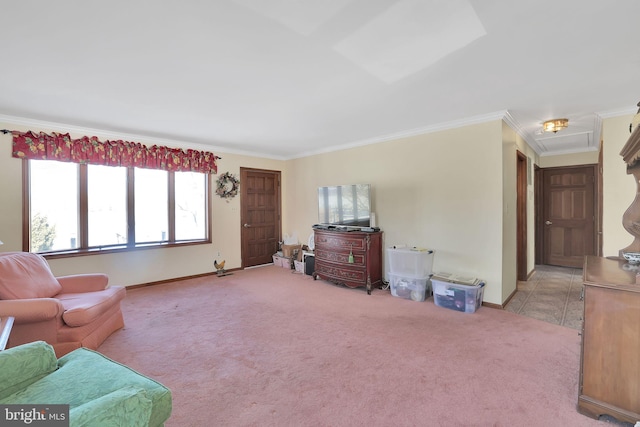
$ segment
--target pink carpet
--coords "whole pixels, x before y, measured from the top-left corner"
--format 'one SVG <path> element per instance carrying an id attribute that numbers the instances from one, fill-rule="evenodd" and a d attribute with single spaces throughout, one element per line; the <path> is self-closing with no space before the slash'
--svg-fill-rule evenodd
<path id="1" fill-rule="evenodd" d="M 369 297 L 363 289 L 348 289 L 272 266 L 240 271 L 222 278 L 214 276 L 131 290 L 123 303 L 126 327 L 109 338 L 98 351 L 167 385 L 173 392 L 174 411 L 166 426 L 591 426 L 604 425 L 576 412 L 580 350 L 578 331 L 484 306 L 471 315 L 435 306 L 432 299 L 420 303 L 393 297 L 388 291 L 376 290 Z"/>

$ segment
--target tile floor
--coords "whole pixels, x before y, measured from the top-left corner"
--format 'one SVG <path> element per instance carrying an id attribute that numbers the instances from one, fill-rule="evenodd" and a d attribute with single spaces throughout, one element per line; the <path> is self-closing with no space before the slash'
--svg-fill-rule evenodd
<path id="1" fill-rule="evenodd" d="M 506 306 L 505 310 L 544 321 L 580 330 L 582 321 L 583 308 L 582 293 L 582 269 L 541 265 L 537 265 L 535 274 L 529 281 L 517 283 L 517 292 Z"/>

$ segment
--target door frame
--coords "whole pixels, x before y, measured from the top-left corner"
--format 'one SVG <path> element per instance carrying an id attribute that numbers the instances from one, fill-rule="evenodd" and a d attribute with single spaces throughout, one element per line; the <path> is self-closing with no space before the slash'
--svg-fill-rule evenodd
<path id="1" fill-rule="evenodd" d="M 516 187 L 517 197 L 516 201 L 517 207 L 517 280 L 522 281 L 526 281 L 528 277 L 527 264 L 527 231 L 528 233 L 527 204 L 528 172 L 528 157 L 519 151 L 516 151 L 517 156 L 516 163 L 517 179 Z"/>
<path id="2" fill-rule="evenodd" d="M 535 209 L 536 213 L 535 230 L 535 244 L 536 248 L 535 253 L 535 261 L 537 265 L 544 265 L 544 216 L 545 208 L 544 203 L 543 174 L 545 170 L 568 170 L 580 168 L 590 167 L 594 169 L 593 204 L 594 219 L 593 234 L 594 249 L 597 256 L 602 256 L 602 217 L 603 213 L 602 204 L 602 172 L 601 159 L 599 164 L 587 164 L 542 168 L 536 168 L 535 173 Z"/>
<path id="3" fill-rule="evenodd" d="M 246 193 L 247 189 L 246 185 L 241 184 L 244 182 L 246 183 L 246 177 L 249 172 L 271 173 L 277 176 L 277 186 L 276 190 L 277 206 L 277 242 L 275 243 L 282 241 L 282 197 L 281 188 L 282 172 L 278 170 L 274 170 L 245 167 L 240 167 L 240 229 L 241 237 L 240 241 L 241 257 L 241 269 L 247 268 L 246 264 L 245 247 L 245 234 L 243 229 L 246 219 L 244 216 L 246 207 L 245 202 L 248 197 L 242 197 L 248 193 Z"/>

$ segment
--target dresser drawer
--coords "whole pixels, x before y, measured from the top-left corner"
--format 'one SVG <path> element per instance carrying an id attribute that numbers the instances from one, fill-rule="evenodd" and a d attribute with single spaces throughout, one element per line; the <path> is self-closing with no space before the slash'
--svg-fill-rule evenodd
<path id="1" fill-rule="evenodd" d="M 347 267 L 329 263 L 316 263 L 316 269 L 315 271 L 318 275 L 338 280 L 339 281 L 344 281 L 347 285 L 354 284 L 365 285 L 367 280 L 367 273 L 365 269 L 359 268 L 349 268 Z"/>
<path id="2" fill-rule="evenodd" d="M 366 261 L 365 263 L 366 257 L 364 253 L 353 252 L 353 261 L 351 264 L 349 261 L 350 255 L 350 251 L 342 251 L 338 252 L 330 250 L 322 249 L 318 249 L 316 246 L 315 255 L 317 260 L 337 263 L 358 266 L 366 266 Z"/>
<path id="3" fill-rule="evenodd" d="M 349 232 L 339 233 L 341 232 L 328 234 L 320 233 L 316 233 L 314 240 L 315 247 L 321 249 L 342 250 L 365 251 L 367 248 L 366 240 L 359 236 L 350 237 Z"/>

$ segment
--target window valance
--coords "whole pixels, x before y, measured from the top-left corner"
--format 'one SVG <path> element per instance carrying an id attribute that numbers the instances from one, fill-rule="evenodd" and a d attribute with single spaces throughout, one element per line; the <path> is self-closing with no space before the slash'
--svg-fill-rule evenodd
<path id="1" fill-rule="evenodd" d="M 54 133 L 50 134 L 43 133 L 11 131 L 13 138 L 13 145 L 12 156 L 18 158 L 49 160 L 112 166 L 126 166 L 173 171 L 187 171 L 203 173 L 217 173 L 217 165 L 216 161 L 219 157 L 210 152 L 188 149 L 186 150 L 154 145 L 150 147 L 138 143 L 119 140 L 100 142 L 96 136 L 72 139 L 69 134 Z"/>

